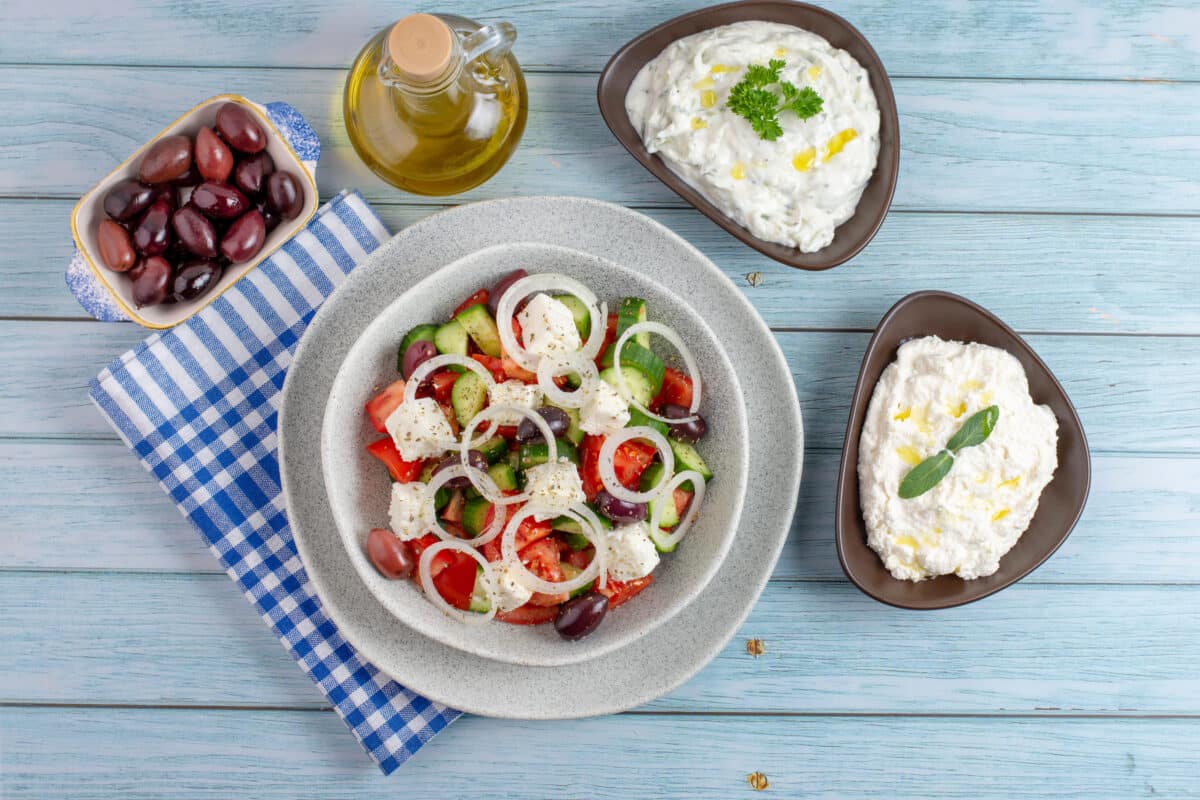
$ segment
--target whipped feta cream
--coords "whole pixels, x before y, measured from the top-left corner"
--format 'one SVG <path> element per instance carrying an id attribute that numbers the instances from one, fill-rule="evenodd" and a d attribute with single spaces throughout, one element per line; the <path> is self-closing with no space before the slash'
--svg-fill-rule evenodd
<path id="1" fill-rule="evenodd" d="M 832 243 L 836 227 L 851 217 L 875 168 L 879 152 L 880 112 L 867 72 L 849 53 L 832 47 L 824 38 L 796 27 L 772 22 L 747 21 L 714 28 L 673 42 L 638 72 L 626 97 L 626 112 L 649 152 L 658 153 L 668 167 L 729 216 L 759 238 L 813 252 Z M 822 111 L 805 120 L 786 110 L 777 115 L 784 132 L 774 141 L 761 140 L 748 121 L 726 107 L 731 88 L 742 80 L 749 64 L 767 66 L 773 58 L 786 62 L 779 77 L 801 90 L 809 86 L 823 98 Z"/>
<path id="2" fill-rule="evenodd" d="M 858 469 L 861 505 L 870 543 L 895 578 L 916 581 L 951 573 L 967 580 L 990 575 L 1028 527 L 1038 507 L 1040 495 L 1057 468 L 1057 420 L 1049 407 L 1033 403 L 1023 367 L 1013 355 L 999 348 L 973 343 L 960 343 L 931 336 L 905 342 L 899 349 L 896 360 L 884 370 L 871 398 L 860 441 Z M 997 424 L 984 443 L 959 450 L 949 473 L 929 491 L 911 499 L 901 499 L 897 492 L 901 481 L 916 464 L 940 451 L 970 416 L 994 404 L 1000 408 Z"/>

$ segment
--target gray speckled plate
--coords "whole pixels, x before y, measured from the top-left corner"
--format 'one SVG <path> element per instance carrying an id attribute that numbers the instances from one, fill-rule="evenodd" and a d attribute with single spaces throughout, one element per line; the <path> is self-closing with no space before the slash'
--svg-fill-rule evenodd
<path id="1" fill-rule="evenodd" d="M 573 198 L 520 198 L 467 205 L 438 213 L 406 229 L 356 270 L 315 317 L 297 351 L 284 389 L 280 421 L 281 472 L 291 525 L 304 564 L 332 620 L 367 659 L 411 689 L 440 702 L 480 715 L 528 719 L 571 718 L 618 712 L 648 702 L 685 682 L 718 653 L 749 613 L 770 576 L 791 524 L 801 477 L 803 436 L 799 405 L 787 365 L 771 333 L 735 286 L 701 253 L 658 223 L 619 206 Z M 607 654 L 565 667 L 527 667 L 495 661 L 441 644 L 398 622 L 362 582 L 338 536 L 320 467 L 323 418 L 335 377 L 352 345 L 369 325 L 410 285 L 473 252 L 507 242 L 538 242 L 565 247 L 630 266 L 684 298 L 699 311 L 729 355 L 744 394 L 749 436 L 748 490 L 736 542 L 708 587 L 678 614 L 638 640 Z"/>
<path id="2" fill-rule="evenodd" d="M 723 561 L 734 538 L 746 488 L 748 438 L 743 395 L 733 367 L 713 332 L 684 300 L 638 272 L 578 250 L 538 242 L 516 242 L 489 246 L 452 262 L 404 291 L 405 272 L 386 270 L 392 286 L 399 286 L 401 295 L 369 324 L 345 357 L 327 401 L 322 432 L 322 463 L 325 486 L 339 533 L 360 579 L 395 617 L 424 635 L 467 652 L 516 665 L 551 666 L 583 661 L 620 648 L 673 617 L 705 588 Z M 710 429 L 699 449 L 716 476 L 708 485 L 701 515 L 674 553 L 663 557 L 652 586 L 634 601 L 609 614 L 596 632 L 577 642 L 565 642 L 550 625 L 516 626 L 500 623 L 469 625 L 450 618 L 429 602 L 415 582 L 387 580 L 374 569 L 364 551 L 369 529 L 389 526 L 390 480 L 364 446 L 379 437 L 361 409 L 379 388 L 399 378 L 396 367 L 398 345 L 405 332 L 420 324 L 447 319 L 464 297 L 480 286 L 489 286 L 519 267 L 533 274 L 559 272 L 580 280 L 615 310 L 622 296 L 633 295 L 647 299 L 650 319 L 667 324 L 683 338 L 698 363 L 702 376 L 701 409 Z M 671 361 L 669 344 L 659 342 L 658 351 Z"/>

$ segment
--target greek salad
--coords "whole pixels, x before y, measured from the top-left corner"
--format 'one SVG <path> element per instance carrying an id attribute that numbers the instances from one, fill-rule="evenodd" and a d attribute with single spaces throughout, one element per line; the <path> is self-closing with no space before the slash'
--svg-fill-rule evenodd
<path id="1" fill-rule="evenodd" d="M 624 297 L 614 313 L 587 286 L 563 274 L 528 274 L 518 270 L 467 297 L 447 322 L 415 326 L 400 341 L 396 364 L 401 376 L 365 404 L 366 416 L 382 436 L 365 447 L 391 475 L 390 529 L 376 528 L 367 534 L 366 555 L 387 579 L 415 579 L 433 604 L 463 623 L 553 624 L 563 639 L 580 639 L 595 630 L 607 613 L 650 586 L 661 555 L 675 550 L 697 518 L 711 472 L 695 446 L 708 429 L 699 411 L 703 389 L 697 364 L 682 338 L 668 326 L 649 320 L 646 301 L 636 297 Z M 664 356 L 663 341 L 675 352 Z"/>

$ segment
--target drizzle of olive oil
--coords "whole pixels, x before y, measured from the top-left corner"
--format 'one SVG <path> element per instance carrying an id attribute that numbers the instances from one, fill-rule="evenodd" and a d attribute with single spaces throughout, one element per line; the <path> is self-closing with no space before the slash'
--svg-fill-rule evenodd
<path id="1" fill-rule="evenodd" d="M 905 462 L 914 466 L 921 463 L 922 459 L 919 453 L 912 446 L 901 446 L 896 448 L 897 455 Z"/>

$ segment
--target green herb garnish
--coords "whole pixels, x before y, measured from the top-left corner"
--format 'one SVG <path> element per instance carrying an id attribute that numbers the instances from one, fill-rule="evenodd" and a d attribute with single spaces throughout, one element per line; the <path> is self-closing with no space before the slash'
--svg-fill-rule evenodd
<path id="1" fill-rule="evenodd" d="M 823 106 L 823 98 L 809 86 L 799 89 L 789 82 L 780 80 L 780 73 L 786 64 L 785 60 L 771 59 L 766 67 L 756 64 L 749 65 L 742 80 L 731 88 L 726 105 L 730 110 L 746 119 L 762 140 L 775 141 L 783 132 L 778 116 L 781 111 L 791 111 L 803 120 L 819 114 Z M 777 83 L 779 94 L 767 87 Z"/>
<path id="2" fill-rule="evenodd" d="M 947 443 L 946 448 L 927 458 L 908 472 L 900 484 L 898 494 L 901 499 L 912 499 L 929 491 L 947 475 L 953 466 L 955 453 L 964 448 L 978 445 L 985 441 L 993 430 L 998 420 L 999 414 L 999 407 L 994 405 L 980 411 L 968 418 Z"/>

